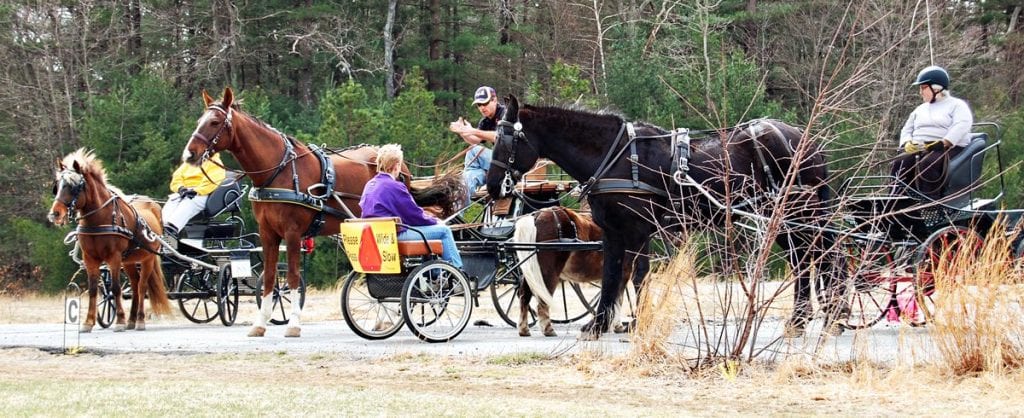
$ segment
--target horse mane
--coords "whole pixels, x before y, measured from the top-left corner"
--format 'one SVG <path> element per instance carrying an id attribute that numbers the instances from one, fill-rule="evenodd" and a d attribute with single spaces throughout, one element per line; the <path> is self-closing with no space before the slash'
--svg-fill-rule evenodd
<path id="1" fill-rule="evenodd" d="M 65 167 L 73 167 L 76 161 L 82 171 L 83 177 L 92 177 L 102 184 L 113 193 L 123 197 L 125 193 L 117 187 L 109 183 L 105 168 L 101 160 L 96 156 L 94 151 L 84 148 L 80 148 L 67 155 L 63 158 L 62 163 Z"/>
<path id="2" fill-rule="evenodd" d="M 593 110 L 577 104 L 563 105 L 533 105 L 522 103 L 520 108 L 533 112 L 542 113 L 549 117 L 561 120 L 571 120 L 577 123 L 581 122 L 585 124 L 594 125 L 598 125 L 621 126 L 629 121 L 622 113 L 609 109 Z M 667 132 L 664 128 L 642 121 L 632 121 L 633 125 L 637 128 L 648 128 L 656 130 L 662 133 Z"/>

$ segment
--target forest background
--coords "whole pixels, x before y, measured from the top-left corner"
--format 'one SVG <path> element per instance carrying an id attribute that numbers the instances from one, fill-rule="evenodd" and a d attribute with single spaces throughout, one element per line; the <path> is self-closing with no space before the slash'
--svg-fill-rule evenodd
<path id="1" fill-rule="evenodd" d="M 721 128 L 758 117 L 773 117 L 810 128 L 829 153 L 834 185 L 855 170 L 885 173 L 905 116 L 921 101 L 910 85 L 919 69 L 934 63 L 951 71 L 953 93 L 971 103 L 977 121 L 997 121 L 1004 129 L 1003 157 L 1007 181 L 1006 207 L 1024 206 L 1018 163 L 1024 155 L 1023 71 L 1024 37 L 1019 21 L 1024 1 L 888 0 L 841 1 L 697 0 L 351 0 L 337 1 L 117 0 L 12 0 L 0 7 L 0 292 L 60 291 L 77 269 L 61 239 L 69 231 L 46 223 L 55 160 L 80 147 L 92 148 L 106 164 L 112 183 L 128 192 L 163 197 L 182 150 L 203 109 L 201 90 L 216 96 L 228 85 L 244 100 L 243 109 L 304 142 L 340 147 L 356 144 L 401 143 L 412 163 L 427 165 L 450 158 L 466 146 L 445 128 L 456 117 L 480 118 L 470 99 L 474 88 L 486 84 L 533 104 L 574 105 L 616 112 L 665 127 Z M 315 286 L 333 285 L 339 275 L 338 250 L 330 241 L 321 243 L 306 277 Z"/>

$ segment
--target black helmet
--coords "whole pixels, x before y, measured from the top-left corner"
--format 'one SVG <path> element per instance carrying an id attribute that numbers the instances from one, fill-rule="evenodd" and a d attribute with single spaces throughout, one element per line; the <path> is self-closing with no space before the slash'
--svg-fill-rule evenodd
<path id="1" fill-rule="evenodd" d="M 918 75 L 916 81 L 911 85 L 920 85 L 924 84 L 929 85 L 937 84 L 942 86 L 943 90 L 948 90 L 949 88 L 950 79 L 948 73 L 942 67 L 936 66 L 930 66 L 923 69 Z"/>

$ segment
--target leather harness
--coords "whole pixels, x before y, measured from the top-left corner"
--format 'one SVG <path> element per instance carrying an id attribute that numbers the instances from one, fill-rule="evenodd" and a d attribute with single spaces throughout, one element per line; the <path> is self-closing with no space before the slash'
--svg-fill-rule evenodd
<path id="1" fill-rule="evenodd" d="M 581 199 L 588 194 L 622 194 L 651 195 L 668 198 L 670 194 L 664 189 L 639 180 L 639 158 L 637 150 L 637 140 L 662 139 L 670 139 L 671 171 L 673 180 L 679 185 L 692 184 L 692 180 L 688 181 L 689 161 L 691 157 L 691 143 L 690 130 L 686 128 L 675 129 L 665 134 L 645 136 L 637 136 L 634 125 L 629 122 L 624 122 L 607 154 L 592 176 L 582 185 L 580 193 Z M 532 147 L 522 130 L 522 123 L 513 123 L 503 120 L 499 122 L 499 128 L 512 128 L 512 133 L 506 133 L 506 129 L 498 129 L 498 142 L 511 141 L 511 151 L 507 162 L 493 161 L 491 163 L 507 170 L 503 188 L 508 188 L 516 174 L 510 175 L 510 171 L 519 172 L 513 168 L 518 141 L 522 139 Z M 767 125 L 778 134 L 780 138 L 786 138 L 774 125 L 762 119 L 757 119 L 738 126 L 735 129 L 748 129 L 750 138 L 754 143 L 755 154 L 771 188 L 777 190 L 779 186 L 772 173 L 763 149 L 764 145 L 755 140 L 760 136 L 762 123 Z M 629 149 L 630 179 L 604 177 L 615 164 Z M 795 154 L 787 140 L 783 140 L 790 154 Z M 622 146 L 623 138 L 627 138 Z"/>

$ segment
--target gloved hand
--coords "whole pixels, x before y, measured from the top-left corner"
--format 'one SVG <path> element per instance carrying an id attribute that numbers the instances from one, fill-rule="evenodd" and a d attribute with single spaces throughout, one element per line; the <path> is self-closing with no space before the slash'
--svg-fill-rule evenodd
<path id="1" fill-rule="evenodd" d="M 935 149 L 945 149 L 946 147 L 946 142 L 943 140 L 939 140 L 941 141 L 936 141 L 929 143 L 925 146 L 925 148 L 930 150 Z"/>
<path id="2" fill-rule="evenodd" d="M 923 151 L 926 149 L 923 143 L 918 141 L 912 141 L 905 142 L 904 147 L 904 151 L 909 154 Z"/>
<path id="3" fill-rule="evenodd" d="M 197 192 L 193 189 L 182 186 L 178 188 L 178 192 L 179 196 L 183 199 L 188 198 L 193 198 L 197 196 Z"/>

